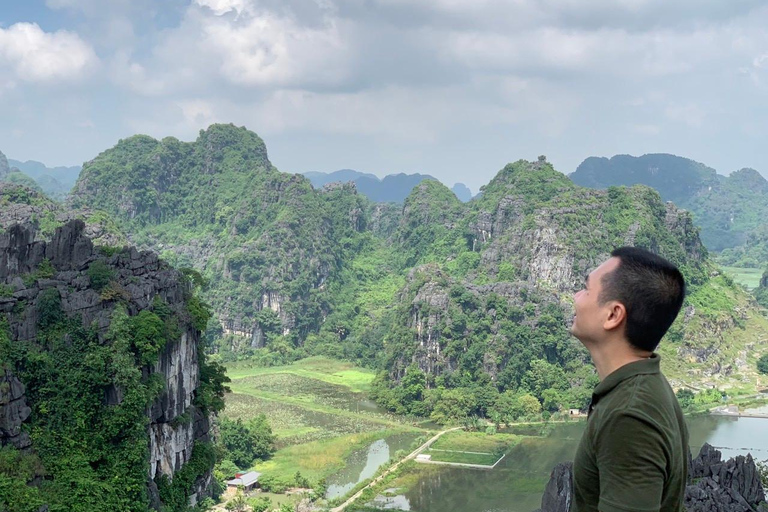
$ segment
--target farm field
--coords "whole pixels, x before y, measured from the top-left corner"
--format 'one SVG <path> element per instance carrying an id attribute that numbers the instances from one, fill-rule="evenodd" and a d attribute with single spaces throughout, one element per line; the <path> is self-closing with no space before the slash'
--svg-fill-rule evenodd
<path id="1" fill-rule="evenodd" d="M 734 281 L 745 286 L 751 290 L 758 287 L 763 271 L 763 269 L 757 268 L 733 267 L 722 267 L 723 271 L 734 279 Z"/>
<path id="2" fill-rule="evenodd" d="M 447 433 L 440 437 L 425 453 L 429 454 L 433 461 L 468 464 L 493 465 L 505 453 L 521 440 L 521 436 L 513 434 L 497 433 L 491 436 L 482 432 L 469 432 L 460 430 Z"/>
<path id="3" fill-rule="evenodd" d="M 226 407 L 222 415 L 228 418 L 247 420 L 260 414 L 265 414 L 277 439 L 277 450 L 272 457 L 254 468 L 266 477 L 288 482 L 292 481 L 297 471 L 312 483 L 327 478 L 344 468 L 352 453 L 378 440 L 405 433 L 422 436 L 426 431 L 417 425 L 417 420 L 391 414 L 377 408 L 366 396 L 374 376 L 372 371 L 356 367 L 352 364 L 320 357 L 312 357 L 289 365 L 265 368 L 249 366 L 247 362 L 239 362 L 226 366 L 232 382 L 228 384 L 232 391 L 225 396 Z"/>

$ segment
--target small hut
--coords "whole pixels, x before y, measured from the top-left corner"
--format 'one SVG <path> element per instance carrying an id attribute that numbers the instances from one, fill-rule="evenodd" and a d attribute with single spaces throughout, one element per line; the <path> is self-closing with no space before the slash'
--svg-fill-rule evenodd
<path id="1" fill-rule="evenodd" d="M 227 486 L 227 492 L 232 493 L 236 492 L 238 488 L 242 487 L 245 492 L 251 491 L 258 486 L 258 480 L 261 473 L 252 471 L 245 473 L 236 473 L 235 478 L 226 482 Z"/>

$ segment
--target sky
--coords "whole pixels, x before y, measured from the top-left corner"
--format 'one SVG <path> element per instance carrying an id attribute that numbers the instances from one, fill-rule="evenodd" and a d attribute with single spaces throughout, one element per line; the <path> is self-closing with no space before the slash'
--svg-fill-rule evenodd
<path id="1" fill-rule="evenodd" d="M 431 174 L 446 183 L 463 182 L 475 192 L 509 162 L 545 155 L 560 172 L 571 173 L 585 157 L 664 152 L 692 158 L 725 174 L 749 166 L 768 176 L 768 153 L 764 141 L 768 125 L 768 2 L 757 0 L 395 0 L 0 0 L 0 150 L 10 158 L 39 160 L 50 166 L 82 164 L 126 137 L 138 133 L 191 141 L 211 123 L 232 123 L 253 130 L 265 140 L 271 161 L 283 172 L 332 171 L 349 168 L 382 176 L 398 172 Z"/>

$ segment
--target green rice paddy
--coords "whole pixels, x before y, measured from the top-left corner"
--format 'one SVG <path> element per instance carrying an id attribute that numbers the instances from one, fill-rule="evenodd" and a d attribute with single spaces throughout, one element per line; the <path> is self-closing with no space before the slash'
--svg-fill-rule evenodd
<path id="1" fill-rule="evenodd" d="M 297 471 L 313 482 L 326 478 L 344 467 L 347 459 L 352 452 L 377 440 L 396 434 L 406 432 L 423 433 L 414 420 L 380 411 L 366 396 L 375 373 L 346 362 L 337 361 L 321 357 L 312 357 L 289 365 L 265 368 L 252 366 L 247 361 L 227 365 L 227 372 L 232 381 L 229 385 L 232 391 L 225 396 L 226 407 L 222 414 L 230 418 L 247 420 L 259 414 L 265 414 L 277 438 L 277 451 L 269 461 L 256 464 L 255 469 L 267 476 L 290 481 Z"/>

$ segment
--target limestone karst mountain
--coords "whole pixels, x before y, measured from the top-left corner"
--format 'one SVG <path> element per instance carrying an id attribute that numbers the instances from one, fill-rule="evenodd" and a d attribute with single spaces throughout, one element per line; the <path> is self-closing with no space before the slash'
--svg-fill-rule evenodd
<path id="1" fill-rule="evenodd" d="M 278 172 L 269 161 L 265 145 L 255 133 L 229 125 L 213 125 L 192 142 L 137 136 L 124 140 L 86 164 L 71 197 L 70 206 L 94 205 L 109 212 L 135 244 L 156 250 L 174 265 L 195 267 L 212 283 L 205 298 L 213 305 L 217 321 L 210 325 L 209 336 L 217 339 L 223 355 L 266 347 L 259 355 L 276 360 L 316 353 L 353 358 L 384 370 L 377 389 L 380 402 L 412 412 L 410 406 L 432 406 L 418 395 L 403 400 L 401 381 L 410 372 L 428 388 L 438 382 L 450 388 L 510 390 L 531 389 L 543 403 L 547 389 L 554 403 L 579 405 L 587 395 L 591 377 L 583 352 L 567 333 L 571 297 L 586 273 L 616 246 L 635 243 L 663 254 L 681 267 L 691 286 L 685 309 L 664 346 L 665 364 L 674 381 L 729 386 L 754 376 L 754 359 L 765 350 L 768 326 L 747 294 L 718 273 L 698 237 L 691 215 L 667 203 L 650 187 L 614 188 L 604 191 L 579 187 L 544 160 L 506 165 L 473 202 L 461 203 L 450 189 L 433 180 L 421 181 L 400 206 L 372 204 L 351 185 L 332 183 L 315 190 L 306 177 Z M 536 375 L 548 376 L 535 384 Z M 481 401 L 475 413 L 484 413 Z"/>
<path id="2" fill-rule="evenodd" d="M 209 417 L 223 406 L 222 370 L 206 361 L 201 334 L 209 314 L 197 298 L 188 277 L 164 263 L 151 252 L 95 246 L 81 220 L 73 220 L 56 229 L 50 237 L 40 240 L 33 228 L 14 223 L 0 235 L 0 441 L 5 477 L 0 509 L 24 503 L 28 510 L 46 506 L 53 510 L 185 510 L 208 493 L 215 456 L 209 434 Z"/>
<path id="3" fill-rule="evenodd" d="M 413 188 L 424 180 L 438 180 L 432 176 L 418 173 L 414 174 L 399 173 L 387 175 L 381 179 L 372 174 L 359 172 L 348 168 L 330 173 L 314 172 L 303 173 L 310 180 L 315 188 L 321 188 L 328 184 L 336 182 L 344 183 L 351 182 L 355 184 L 357 191 L 373 202 L 394 202 L 401 203 L 410 193 Z M 466 202 L 472 198 L 472 192 L 462 183 L 456 183 L 451 189 L 461 201 Z"/>
<path id="4" fill-rule="evenodd" d="M 643 184 L 655 188 L 665 200 L 673 201 L 678 206 L 692 211 L 695 224 L 700 227 L 702 241 L 712 251 L 723 251 L 720 260 L 729 265 L 763 267 L 768 261 L 768 236 L 764 219 L 768 216 L 768 181 L 757 171 L 747 168 L 738 170 L 727 176 L 717 174 L 715 170 L 692 160 L 669 154 L 649 154 L 638 157 L 619 155 L 609 158 L 588 157 L 570 176 L 575 183 L 584 186 L 603 189 L 609 186 Z"/>

